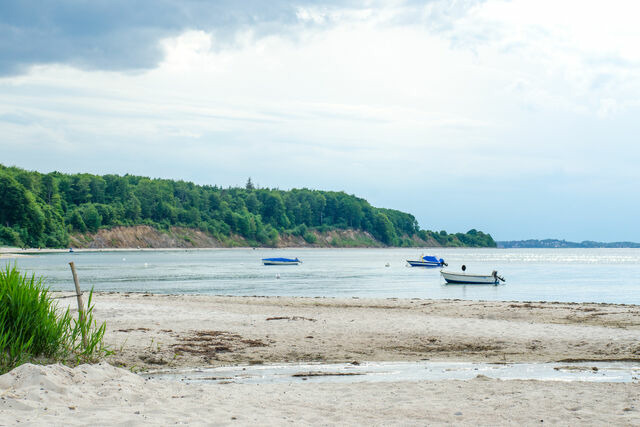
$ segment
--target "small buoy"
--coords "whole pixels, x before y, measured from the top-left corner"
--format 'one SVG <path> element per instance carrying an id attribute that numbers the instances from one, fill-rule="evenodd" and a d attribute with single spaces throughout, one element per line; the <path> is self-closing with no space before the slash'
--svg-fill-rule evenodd
<path id="1" fill-rule="evenodd" d="M 280 274 L 278 274 L 280 273 L 276 274 L 276 279 L 280 279 Z"/>
<path id="2" fill-rule="evenodd" d="M 390 265 L 391 264 L 387 263 L 386 262 L 385 267 L 390 267 Z"/>
<path id="3" fill-rule="evenodd" d="M 144 265 L 145 269 L 146 268 L 148 267 L 148 263 L 145 262 Z"/>
<path id="4" fill-rule="evenodd" d="M 126 259 L 124 258 L 122 258 L 122 261 L 126 261 Z"/>

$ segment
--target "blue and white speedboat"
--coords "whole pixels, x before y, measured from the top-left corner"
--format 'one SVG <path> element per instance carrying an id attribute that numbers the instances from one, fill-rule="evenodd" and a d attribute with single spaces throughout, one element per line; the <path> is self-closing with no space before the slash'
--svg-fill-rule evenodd
<path id="1" fill-rule="evenodd" d="M 434 256 L 421 256 L 419 260 L 406 260 L 408 264 L 412 267 L 439 267 L 448 266 L 442 258 L 438 258 Z"/>
<path id="2" fill-rule="evenodd" d="M 265 266 L 278 265 L 297 265 L 301 263 L 303 261 L 301 261 L 296 257 L 295 259 L 278 257 L 279 258 L 268 258 L 262 259 L 262 261 Z"/>

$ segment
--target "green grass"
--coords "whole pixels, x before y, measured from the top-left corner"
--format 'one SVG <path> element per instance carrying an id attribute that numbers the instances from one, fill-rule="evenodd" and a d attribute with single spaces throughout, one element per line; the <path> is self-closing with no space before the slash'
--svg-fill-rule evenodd
<path id="1" fill-rule="evenodd" d="M 75 319 L 67 308 L 65 311 L 58 310 L 57 303 L 52 298 L 42 280 L 34 275 L 21 274 L 15 266 L 8 265 L 0 271 L 0 375 L 25 362 L 38 363 L 60 362 L 70 364 L 90 362 L 110 353 L 103 343 L 106 324 L 98 325 L 93 317 L 92 292 L 88 296 L 87 308 L 82 315 Z"/>

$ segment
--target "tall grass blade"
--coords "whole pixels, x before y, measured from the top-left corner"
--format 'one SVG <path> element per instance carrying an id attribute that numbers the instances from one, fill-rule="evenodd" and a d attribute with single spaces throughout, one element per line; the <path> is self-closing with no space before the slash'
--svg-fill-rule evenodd
<path id="1" fill-rule="evenodd" d="M 66 363 L 76 363 L 92 361 L 111 353 L 103 344 L 106 323 L 99 325 L 93 318 L 92 290 L 89 296 L 88 306 L 84 316 L 79 316 L 78 320 L 73 319 L 68 309 L 59 314 L 58 306 L 49 294 L 49 290 L 44 285 L 41 278 L 20 273 L 16 267 L 7 264 L 4 269 L 0 269 L 0 374 L 26 362 L 47 361 L 56 361 Z"/>

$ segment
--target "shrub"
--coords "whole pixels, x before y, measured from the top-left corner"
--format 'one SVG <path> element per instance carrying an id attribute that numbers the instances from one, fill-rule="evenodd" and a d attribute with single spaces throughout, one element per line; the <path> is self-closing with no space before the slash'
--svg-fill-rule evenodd
<path id="1" fill-rule="evenodd" d="M 103 322 L 99 327 L 93 319 L 92 290 L 89 295 L 86 312 L 76 320 L 72 318 L 69 309 L 59 314 L 57 305 L 51 297 L 41 278 L 20 273 L 16 267 L 7 264 L 6 268 L 0 271 L 0 375 L 23 363 L 43 361 L 57 361 L 65 363 L 83 363 L 109 353 L 102 343 L 106 326 Z"/>
<path id="2" fill-rule="evenodd" d="M 317 241 L 317 237 L 314 233 L 310 232 L 306 232 L 303 237 L 306 242 L 310 244 L 315 244 Z"/>
<path id="3" fill-rule="evenodd" d="M 17 232 L 11 228 L 0 225 L 0 244 L 6 244 L 12 246 L 22 247 L 24 244 L 18 232 Z"/>

